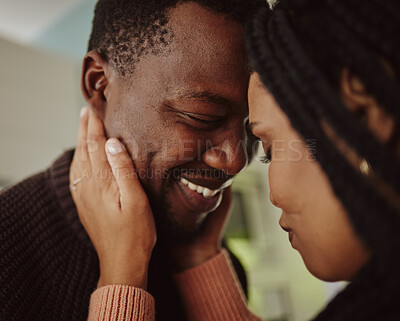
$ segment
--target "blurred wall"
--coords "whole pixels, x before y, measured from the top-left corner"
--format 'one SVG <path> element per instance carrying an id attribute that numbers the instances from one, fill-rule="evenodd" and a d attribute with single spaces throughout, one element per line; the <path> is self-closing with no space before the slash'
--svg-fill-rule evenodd
<path id="1" fill-rule="evenodd" d="M 46 53 L 20 46 L 4 40 L 0 39 L 0 148 L 1 152 L 0 163 L 0 185 L 13 183 L 49 165 L 52 160 L 64 150 L 74 145 L 77 135 L 79 111 L 83 104 L 80 92 L 80 66 L 75 62 Z"/>

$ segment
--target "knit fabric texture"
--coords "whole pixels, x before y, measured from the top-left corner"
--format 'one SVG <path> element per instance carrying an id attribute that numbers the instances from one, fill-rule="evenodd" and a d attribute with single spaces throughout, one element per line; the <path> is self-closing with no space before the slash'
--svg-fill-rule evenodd
<path id="1" fill-rule="evenodd" d="M 236 274 L 229 253 L 223 248 L 219 254 L 200 265 L 177 274 L 174 278 L 183 303 L 188 321 L 203 321 L 207 320 L 220 321 L 261 321 L 248 308 L 246 298 Z M 116 285 L 109 285 L 98 289 L 92 294 L 90 305 L 89 321 L 120 321 L 124 320 L 149 321 L 154 321 L 154 301 L 150 294 L 143 290 L 132 286 Z"/>
<path id="2" fill-rule="evenodd" d="M 201 265 L 182 272 L 175 276 L 176 283 L 182 298 L 188 320 L 193 321 L 213 320 L 214 321 L 238 321 L 242 320 L 255 321 L 260 321 L 260 319 L 251 313 L 248 307 L 246 298 L 241 288 L 240 283 L 236 276 L 232 262 L 227 251 L 224 248 L 221 253 Z"/>
<path id="3" fill-rule="evenodd" d="M 71 150 L 57 160 L 50 169 L 31 177 L 4 191 L 0 195 L 0 320 L 83 320 L 87 318 L 90 295 L 96 289 L 99 273 L 97 255 L 88 237 L 80 223 L 69 189 L 69 167 L 73 154 Z"/>
<path id="4" fill-rule="evenodd" d="M 153 321 L 155 316 L 154 301 L 153 297 L 149 293 L 142 289 L 131 286 L 123 285 L 108 285 L 98 289 L 92 294 L 90 304 L 88 321 L 98 321 L 102 320 L 107 321 Z"/>
<path id="5" fill-rule="evenodd" d="M 64 321 L 87 320 L 91 294 L 96 290 L 99 274 L 99 264 L 95 250 L 80 221 L 69 190 L 69 170 L 74 151 L 72 150 L 65 153 L 48 169 L 23 181 L 18 184 L 3 191 L 0 196 L 0 320 L 38 320 L 42 321 L 51 320 Z M 172 277 L 171 264 L 167 253 L 159 243 L 154 250 L 149 267 L 148 292 L 154 297 L 156 304 L 156 321 L 185 319 L 180 298 Z M 231 258 L 243 287 L 246 292 L 246 281 L 244 271 L 239 261 L 230 252 Z"/>

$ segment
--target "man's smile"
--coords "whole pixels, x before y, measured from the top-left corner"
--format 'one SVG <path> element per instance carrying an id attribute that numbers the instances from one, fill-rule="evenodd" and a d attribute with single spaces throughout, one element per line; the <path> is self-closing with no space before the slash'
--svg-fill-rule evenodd
<path id="1" fill-rule="evenodd" d="M 212 211 L 216 209 L 219 205 L 221 201 L 222 197 L 221 191 L 232 184 L 232 179 L 229 180 L 222 183 L 214 180 L 199 178 L 186 178 L 182 177 L 176 181 L 180 191 L 189 208 L 193 211 L 197 213 L 203 213 Z"/>
<path id="2" fill-rule="evenodd" d="M 216 189 L 211 189 L 207 187 L 200 185 L 197 184 L 192 181 L 189 180 L 182 177 L 180 181 L 180 182 L 189 187 L 189 189 L 193 190 L 202 195 L 203 195 L 204 198 L 211 198 L 217 194 L 222 188 Z"/>

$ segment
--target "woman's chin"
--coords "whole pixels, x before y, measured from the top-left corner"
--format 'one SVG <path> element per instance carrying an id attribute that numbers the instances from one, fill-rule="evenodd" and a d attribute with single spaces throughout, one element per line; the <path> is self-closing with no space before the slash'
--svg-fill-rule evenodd
<path id="1" fill-rule="evenodd" d="M 338 266 L 333 264 L 325 263 L 320 261 L 314 262 L 309 262 L 303 258 L 305 264 L 308 271 L 315 277 L 325 282 L 329 282 L 348 281 L 352 280 L 357 273 L 359 269 L 343 268 L 343 266 Z"/>

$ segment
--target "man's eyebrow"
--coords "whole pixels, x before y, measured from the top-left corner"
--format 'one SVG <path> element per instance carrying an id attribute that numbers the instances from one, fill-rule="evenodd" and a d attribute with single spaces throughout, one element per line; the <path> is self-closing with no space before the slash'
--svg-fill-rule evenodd
<path id="1" fill-rule="evenodd" d="M 217 94 L 207 91 L 202 91 L 200 92 L 189 92 L 179 96 L 179 99 L 193 99 L 198 100 L 204 102 L 208 102 L 229 107 L 235 106 L 238 104 L 227 98 Z"/>

